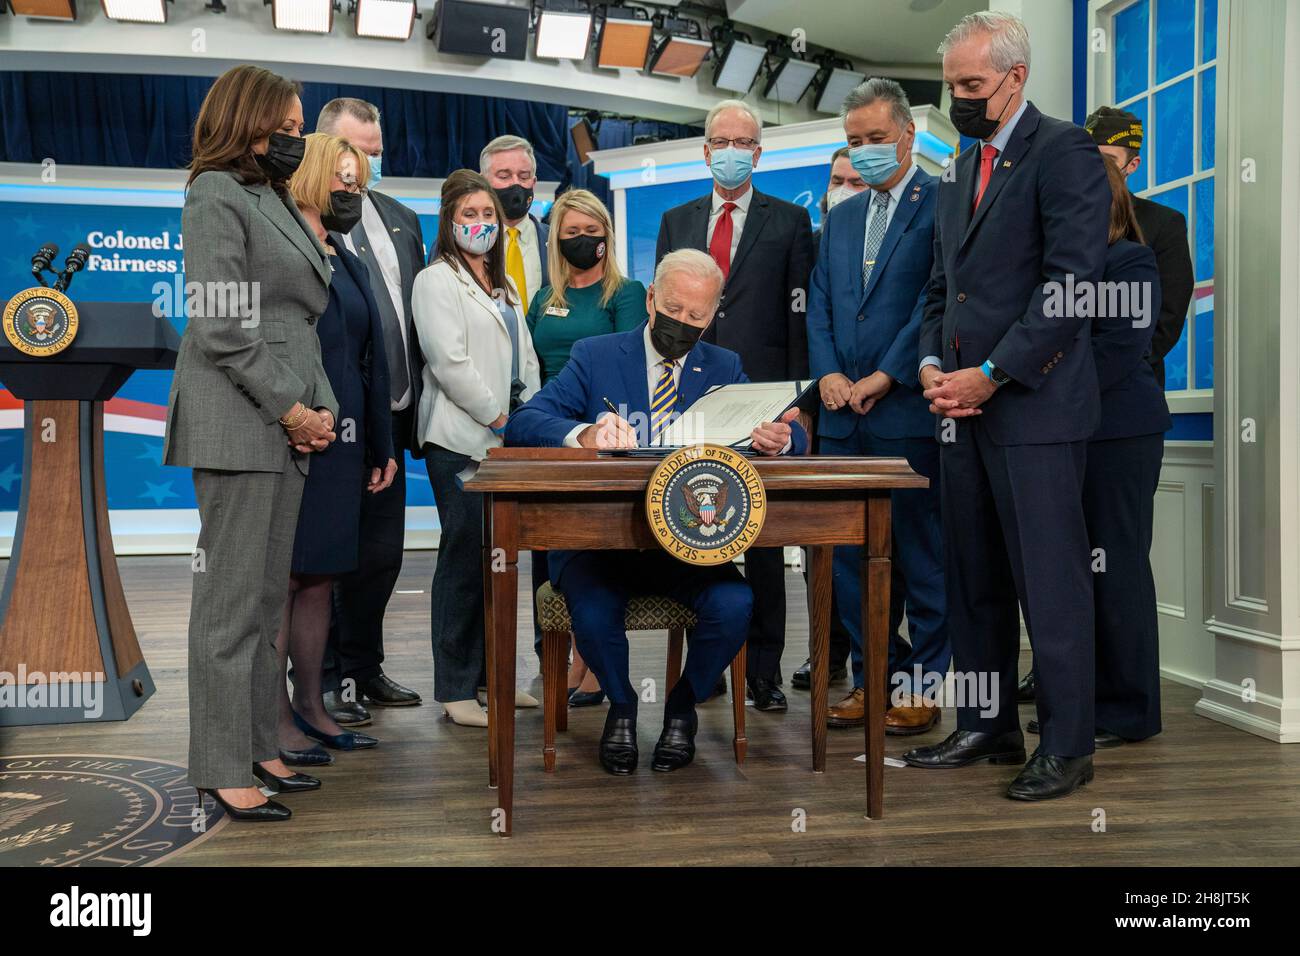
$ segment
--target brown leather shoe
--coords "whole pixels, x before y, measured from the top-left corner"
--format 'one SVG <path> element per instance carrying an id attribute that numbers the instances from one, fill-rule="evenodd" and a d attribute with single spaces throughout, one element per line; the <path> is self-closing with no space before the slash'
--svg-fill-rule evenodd
<path id="1" fill-rule="evenodd" d="M 863 688 L 854 688 L 850 694 L 837 703 L 828 708 L 827 719 L 828 727 L 837 728 L 860 727 L 864 722 L 865 697 Z"/>
<path id="2" fill-rule="evenodd" d="M 887 735 L 907 736 L 925 733 L 934 727 L 941 719 L 941 711 L 939 707 L 924 703 L 923 697 L 913 695 L 909 705 L 889 707 L 885 716 L 885 731 Z"/>

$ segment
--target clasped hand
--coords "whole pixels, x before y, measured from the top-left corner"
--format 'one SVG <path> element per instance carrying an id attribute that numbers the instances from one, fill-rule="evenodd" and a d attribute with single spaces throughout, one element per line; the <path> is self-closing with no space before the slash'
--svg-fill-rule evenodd
<path id="1" fill-rule="evenodd" d="M 304 454 L 322 451 L 337 438 L 334 431 L 334 417 L 328 409 L 306 409 L 302 422 L 292 429 L 285 428 L 288 442 L 294 450 Z"/>
<path id="2" fill-rule="evenodd" d="M 935 414 L 951 418 L 967 417 L 982 414 L 980 407 L 996 390 L 996 386 L 979 368 L 971 367 L 947 373 L 943 372 L 934 365 L 928 365 L 923 369 L 920 376 L 924 397 L 930 401 L 929 410 Z"/>

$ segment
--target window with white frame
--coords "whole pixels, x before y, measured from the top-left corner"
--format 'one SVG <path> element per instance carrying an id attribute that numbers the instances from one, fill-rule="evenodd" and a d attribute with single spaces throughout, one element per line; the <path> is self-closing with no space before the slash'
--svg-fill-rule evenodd
<path id="1" fill-rule="evenodd" d="M 1105 73 L 1091 89 L 1105 99 L 1090 105 L 1090 109 L 1107 102 L 1138 115 L 1145 131 L 1140 167 L 1128 179 L 1132 192 L 1180 211 L 1186 219 L 1196 283 L 1183 336 L 1165 360 L 1167 392 L 1191 396 L 1213 389 L 1214 363 L 1214 226 L 1215 98 L 1218 0 L 1134 0 L 1094 5 L 1094 10 L 1110 18 L 1111 53 Z"/>

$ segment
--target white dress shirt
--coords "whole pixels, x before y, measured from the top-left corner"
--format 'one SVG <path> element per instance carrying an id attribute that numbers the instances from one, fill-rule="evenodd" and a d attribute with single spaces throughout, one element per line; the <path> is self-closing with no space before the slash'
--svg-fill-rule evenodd
<path id="1" fill-rule="evenodd" d="M 734 263 L 747 214 L 753 195 L 752 183 L 739 198 L 732 200 L 724 200 L 715 189 L 711 192 L 711 209 L 707 234 L 706 249 L 711 246 L 715 229 L 723 211 L 724 202 L 733 202 L 737 206 L 730 211 L 733 224 L 729 263 Z"/>
<path id="2" fill-rule="evenodd" d="M 403 354 L 409 356 L 409 343 L 407 325 L 408 318 L 402 294 L 400 266 L 392 237 L 368 194 L 363 200 L 361 221 L 371 245 L 371 250 L 380 266 L 385 286 L 392 301 L 401 329 Z M 412 388 L 409 384 L 407 390 L 398 401 L 391 403 L 391 410 L 399 411 L 408 407 L 412 399 Z M 344 234 L 343 239 L 349 251 L 359 256 L 354 242 L 350 234 Z"/>

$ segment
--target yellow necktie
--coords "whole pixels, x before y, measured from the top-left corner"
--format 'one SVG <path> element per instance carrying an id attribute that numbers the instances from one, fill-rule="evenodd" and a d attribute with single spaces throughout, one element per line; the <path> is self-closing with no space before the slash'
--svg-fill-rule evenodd
<path id="1" fill-rule="evenodd" d="M 522 252 L 518 239 L 519 229 L 515 227 L 507 227 L 508 237 L 506 260 L 506 272 L 514 280 L 521 299 L 522 311 L 526 313 L 528 308 L 528 292 Z"/>

